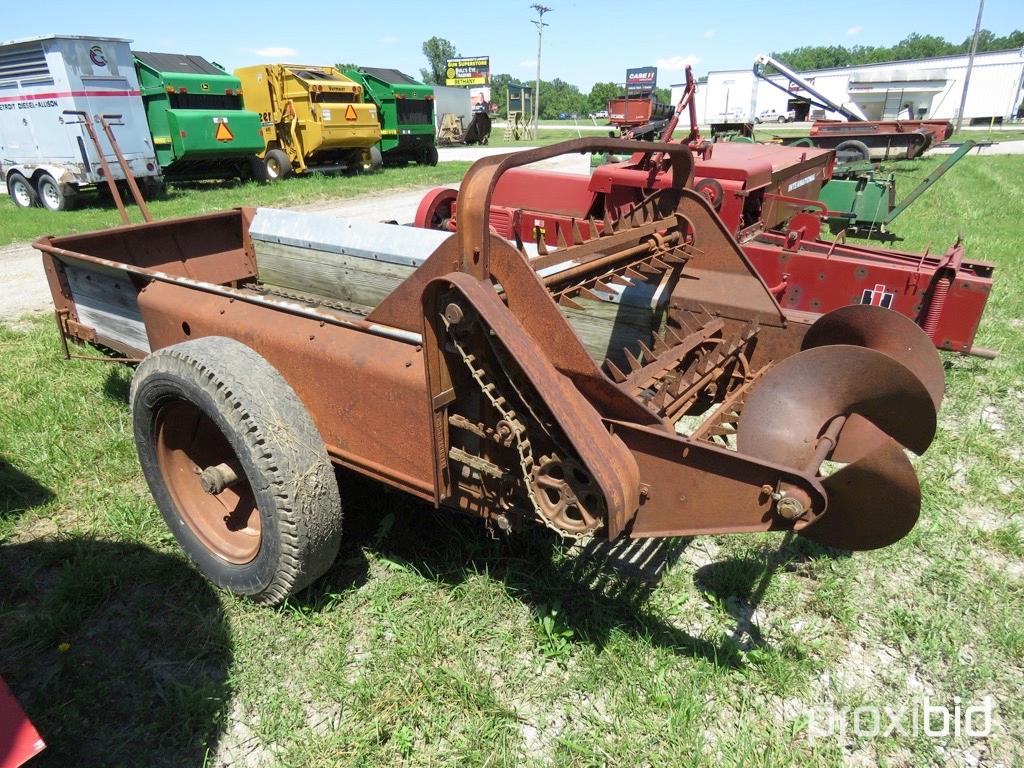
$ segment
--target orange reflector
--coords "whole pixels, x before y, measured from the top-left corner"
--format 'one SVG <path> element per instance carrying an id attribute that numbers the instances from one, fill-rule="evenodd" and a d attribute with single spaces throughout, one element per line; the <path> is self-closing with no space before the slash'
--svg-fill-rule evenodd
<path id="1" fill-rule="evenodd" d="M 346 120 L 357 120 L 357 115 L 356 111 L 353 106 L 349 104 L 346 109 L 344 116 Z"/>
<path id="2" fill-rule="evenodd" d="M 220 141 L 232 141 L 234 137 L 226 122 L 218 122 L 215 134 L 215 140 Z"/>

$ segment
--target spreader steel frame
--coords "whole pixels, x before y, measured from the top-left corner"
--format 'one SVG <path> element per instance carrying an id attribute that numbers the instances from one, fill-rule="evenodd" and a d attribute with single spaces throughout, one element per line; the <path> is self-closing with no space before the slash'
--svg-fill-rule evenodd
<path id="1" fill-rule="evenodd" d="M 132 387 L 137 439 L 144 470 L 172 530 L 208 576 L 231 588 L 274 603 L 326 570 L 339 543 L 327 534 L 286 581 L 264 583 L 252 565 L 279 544 L 279 515 L 292 524 L 304 500 L 325 498 L 320 471 L 284 478 L 292 507 L 260 495 L 267 471 L 244 450 L 253 434 L 285 449 L 289 467 L 303 464 L 294 441 L 331 461 L 441 506 L 479 516 L 501 531 L 539 523 L 564 536 L 647 537 L 791 530 L 830 545 L 859 550 L 892 543 L 913 527 L 921 504 L 917 480 L 903 448 L 923 452 L 932 439 L 943 386 L 942 364 L 928 338 L 911 321 L 875 306 L 850 307 L 816 320 L 782 309 L 704 197 L 687 186 L 694 170 L 692 152 L 681 145 L 651 144 L 671 163 L 673 183 L 618 220 L 554 252 L 532 252 L 491 233 L 491 196 L 508 170 L 568 152 L 622 152 L 633 144 L 613 139 L 582 139 L 531 151 L 482 159 L 470 169 L 459 193 L 460 227 L 455 235 L 381 225 L 365 256 L 347 246 L 329 257 L 350 265 L 324 278 L 323 290 L 351 276 L 359 259 L 375 275 L 401 275 L 375 306 L 269 283 L 253 233 L 261 213 L 246 209 L 38 241 L 64 338 L 143 360 Z M 390 257 L 384 244 L 398 237 L 437 244 L 422 260 Z M 232 404 L 224 418 L 202 398 L 181 394 L 224 381 Z M 230 504 L 223 521 L 205 512 L 208 496 Z M 828 458 L 847 465 L 829 476 L 820 467 Z M 283 236 L 270 244 L 280 252 L 296 246 Z M 179 373 L 189 364 L 198 372 L 193 383 Z M 280 415 L 268 389 L 282 392 Z M 236 433 L 232 419 L 253 423 Z"/>

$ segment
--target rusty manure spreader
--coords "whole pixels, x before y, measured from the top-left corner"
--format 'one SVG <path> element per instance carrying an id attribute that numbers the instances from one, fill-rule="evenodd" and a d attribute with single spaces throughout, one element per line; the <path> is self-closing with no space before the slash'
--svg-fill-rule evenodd
<path id="1" fill-rule="evenodd" d="M 87 343 L 137 364 L 130 399 L 139 462 L 163 516 L 185 551 L 217 586 L 272 604 L 310 584 L 330 566 L 339 548 L 342 518 L 334 463 L 435 504 L 482 518 L 506 533 L 537 523 L 567 537 L 641 538 L 790 530 L 825 545 L 854 550 L 883 547 L 906 535 L 919 516 L 920 488 L 904 447 L 920 455 L 933 438 L 943 387 L 942 365 L 930 339 L 910 319 L 876 306 L 850 306 L 818 317 L 782 309 L 705 198 L 688 186 L 694 159 L 685 145 L 652 144 L 671 158 L 675 181 L 590 238 L 541 254 L 490 233 L 490 199 L 499 176 L 518 165 L 570 151 L 629 151 L 631 144 L 616 139 L 590 139 L 477 161 L 459 191 L 460 227 L 451 233 L 267 209 L 243 209 L 38 241 L 64 341 Z"/>

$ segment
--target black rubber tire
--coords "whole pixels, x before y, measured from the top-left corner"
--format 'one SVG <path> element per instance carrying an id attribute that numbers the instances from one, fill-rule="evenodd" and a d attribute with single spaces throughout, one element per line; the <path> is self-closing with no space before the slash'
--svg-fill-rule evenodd
<path id="1" fill-rule="evenodd" d="M 26 177 L 22 174 L 16 171 L 10 174 L 7 179 L 7 187 L 8 193 L 15 205 L 20 208 L 30 208 L 38 205 L 38 197 L 36 191 Z"/>
<path id="2" fill-rule="evenodd" d="M 788 118 L 784 115 L 780 115 L 777 119 L 777 123 L 786 123 Z"/>
<path id="3" fill-rule="evenodd" d="M 166 191 L 166 184 L 162 178 L 149 176 L 138 179 L 137 183 L 145 200 L 154 200 L 163 197 Z"/>
<path id="4" fill-rule="evenodd" d="M 263 169 L 263 180 L 272 182 L 281 180 L 286 178 L 292 174 L 292 168 L 291 161 L 287 153 L 280 149 L 275 148 L 267 150 L 262 161 Z"/>
<path id="5" fill-rule="evenodd" d="M 49 173 L 41 173 L 36 180 L 36 191 L 40 205 L 48 210 L 55 211 L 71 210 L 75 205 L 76 194 L 68 188 L 61 185 Z"/>
<path id="6" fill-rule="evenodd" d="M 423 149 L 420 155 L 419 162 L 420 165 L 431 166 L 436 166 L 438 162 L 439 158 L 437 147 L 432 144 Z"/>
<path id="7" fill-rule="evenodd" d="M 369 148 L 370 161 L 369 166 L 369 171 L 377 171 L 381 169 L 383 165 L 383 156 L 379 146 L 375 145 Z"/>
<path id="8" fill-rule="evenodd" d="M 252 157 L 249 161 L 248 177 L 259 183 L 267 183 L 271 181 L 267 174 L 267 169 L 262 158 L 258 157 Z"/>
<path id="9" fill-rule="evenodd" d="M 342 519 L 339 489 L 333 468 L 320 435 L 302 402 L 281 374 L 254 350 L 235 340 L 223 337 L 206 337 L 166 347 L 148 356 L 139 366 L 132 381 L 130 398 L 135 442 L 144 475 L 163 517 L 184 550 L 206 577 L 217 586 L 264 604 L 275 605 L 309 585 L 331 567 L 340 546 Z M 229 444 L 250 485 L 259 512 L 261 537 L 258 550 L 251 561 L 240 565 L 228 562 L 202 543 L 180 514 L 158 462 L 156 433 L 161 408 L 182 402 L 195 408 L 216 426 Z"/>
<path id="10" fill-rule="evenodd" d="M 870 149 L 865 143 L 854 139 L 841 142 L 835 147 L 836 161 L 840 163 L 845 163 L 862 162 L 870 160 Z"/>

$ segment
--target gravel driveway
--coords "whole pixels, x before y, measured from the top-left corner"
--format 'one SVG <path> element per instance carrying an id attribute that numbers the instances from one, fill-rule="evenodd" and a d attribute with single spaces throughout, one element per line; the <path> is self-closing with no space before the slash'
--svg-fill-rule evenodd
<path id="1" fill-rule="evenodd" d="M 0 247 L 0 321 L 13 321 L 27 314 L 52 312 L 52 302 L 41 264 L 40 254 L 27 243 Z M 418 187 L 397 192 L 297 205 L 294 209 L 331 213 L 341 216 L 374 221 L 394 220 L 404 224 L 414 221 L 416 209 L 423 196 L 431 187 Z M 589 156 L 573 155 L 538 163 L 537 167 L 563 172 L 588 174 L 590 167 Z M 474 160 L 484 156 L 508 152 L 508 148 L 476 147 L 441 148 L 442 160 Z"/>

